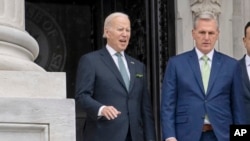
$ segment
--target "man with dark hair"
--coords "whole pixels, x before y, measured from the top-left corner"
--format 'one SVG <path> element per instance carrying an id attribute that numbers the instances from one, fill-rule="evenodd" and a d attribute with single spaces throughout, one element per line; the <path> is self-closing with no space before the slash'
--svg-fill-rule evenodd
<path id="1" fill-rule="evenodd" d="M 244 31 L 244 35 L 243 40 L 244 46 L 246 49 L 246 53 L 243 57 L 243 58 L 239 60 L 239 61 L 241 68 L 241 73 L 242 83 L 244 95 L 244 100 L 246 111 L 246 116 L 247 124 L 250 124 L 250 22 L 248 22 L 245 26 Z"/>

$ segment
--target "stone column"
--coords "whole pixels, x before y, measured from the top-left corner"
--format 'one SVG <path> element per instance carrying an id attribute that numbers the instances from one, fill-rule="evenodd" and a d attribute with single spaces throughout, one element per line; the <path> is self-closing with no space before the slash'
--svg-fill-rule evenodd
<path id="1" fill-rule="evenodd" d="M 3 141 L 76 141 L 75 124 L 75 103 L 74 99 L 67 99 L 66 92 L 66 76 L 64 72 L 47 72 L 42 68 L 33 62 L 39 54 L 39 47 L 37 41 L 26 32 L 25 27 L 24 0 L 0 0 L 0 140 Z"/>
<path id="2" fill-rule="evenodd" d="M 39 50 L 38 44 L 36 40 L 25 31 L 25 21 L 24 0 L 0 0 L 0 70 L 8 70 L 33 71 L 31 70 L 38 71 L 45 71 L 41 67 L 37 65 L 33 62 L 36 58 L 38 56 Z"/>

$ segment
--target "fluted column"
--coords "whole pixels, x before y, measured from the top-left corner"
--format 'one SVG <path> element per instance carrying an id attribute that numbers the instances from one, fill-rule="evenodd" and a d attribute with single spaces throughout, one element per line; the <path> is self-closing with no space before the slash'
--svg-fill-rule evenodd
<path id="1" fill-rule="evenodd" d="M 5 70 L 28 71 L 43 71 L 45 70 L 33 62 L 37 58 L 39 51 L 39 47 L 37 42 L 29 33 L 25 31 L 25 15 L 24 0 L 0 0 L 0 70 Z"/>

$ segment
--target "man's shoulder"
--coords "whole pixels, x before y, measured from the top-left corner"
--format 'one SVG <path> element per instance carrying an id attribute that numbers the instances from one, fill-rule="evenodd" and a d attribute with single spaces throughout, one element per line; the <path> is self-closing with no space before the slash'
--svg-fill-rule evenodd
<path id="1" fill-rule="evenodd" d="M 244 56 L 237 61 L 244 62 L 245 62 L 245 59 L 246 55 L 242 55 Z"/>
<path id="2" fill-rule="evenodd" d="M 171 56 L 170 59 L 173 60 L 182 60 L 182 59 L 186 60 L 187 58 L 188 57 L 196 55 L 194 51 L 192 50 L 184 52 L 183 52 L 174 56 Z"/>
<path id="3" fill-rule="evenodd" d="M 233 62 L 237 62 L 237 59 L 230 56 L 226 54 L 221 52 L 217 52 L 216 54 L 221 58 L 224 58 L 222 59 L 227 60 Z"/>
<path id="4" fill-rule="evenodd" d="M 104 49 L 103 48 L 93 51 L 87 53 L 82 55 L 82 57 L 88 57 L 86 58 L 91 57 L 95 57 L 103 53 L 104 53 Z"/>

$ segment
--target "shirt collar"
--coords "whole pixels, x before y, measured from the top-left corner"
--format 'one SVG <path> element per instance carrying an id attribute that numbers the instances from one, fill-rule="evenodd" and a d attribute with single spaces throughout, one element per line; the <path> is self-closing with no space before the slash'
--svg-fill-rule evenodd
<path id="1" fill-rule="evenodd" d="M 112 56 L 116 54 L 118 52 L 116 51 L 112 48 L 112 47 L 107 44 L 106 43 L 106 48 L 110 54 Z M 124 55 L 124 51 L 123 51 L 121 52 L 120 52 L 123 57 Z"/>
<path id="2" fill-rule="evenodd" d="M 201 58 L 202 57 L 206 54 L 203 54 L 200 50 L 195 47 L 195 50 L 198 56 L 199 61 Z M 214 52 L 214 49 L 213 49 L 207 54 L 205 55 L 210 59 L 208 60 L 212 61 Z"/>
<path id="3" fill-rule="evenodd" d="M 247 66 L 250 66 L 250 56 L 246 54 L 245 57 L 245 61 Z"/>

